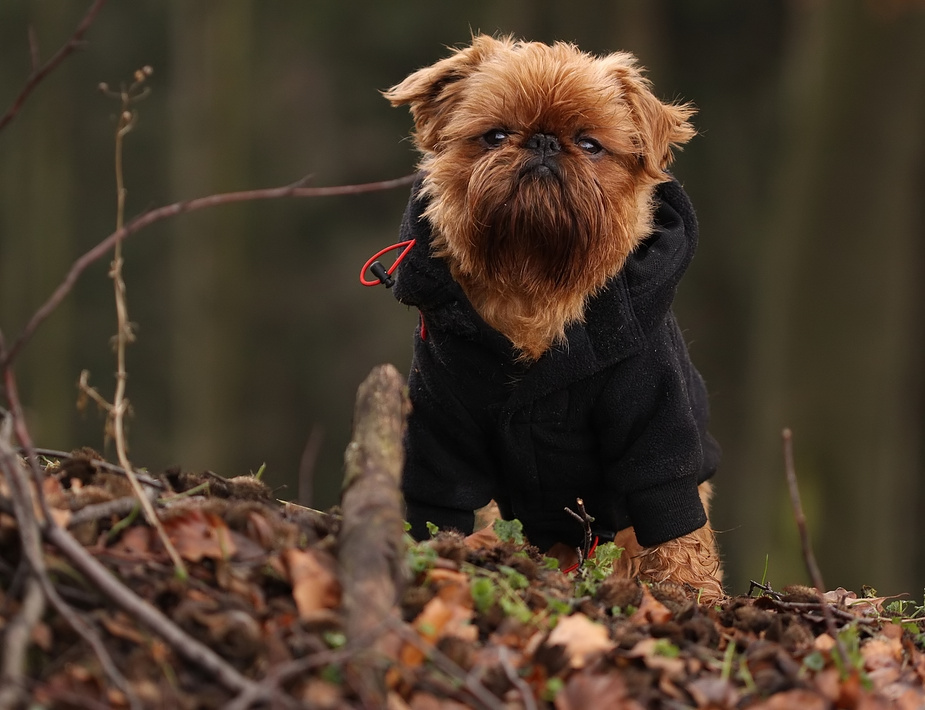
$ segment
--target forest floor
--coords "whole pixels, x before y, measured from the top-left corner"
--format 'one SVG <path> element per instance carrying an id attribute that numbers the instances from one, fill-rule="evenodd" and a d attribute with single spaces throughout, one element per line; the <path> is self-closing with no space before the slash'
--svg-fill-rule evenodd
<path id="1" fill-rule="evenodd" d="M 604 547 L 577 572 L 567 576 L 523 541 L 516 525 L 498 528 L 500 541 L 475 548 L 459 535 L 438 532 L 423 544 L 402 539 L 403 559 L 394 561 L 396 603 L 391 611 L 353 639 L 346 599 L 354 580 L 342 552 L 346 512 L 320 512 L 277 501 L 255 476 L 226 480 L 211 474 L 168 473 L 144 478 L 158 494 L 163 525 L 188 569 L 188 579 L 180 578 L 155 530 L 143 521 L 124 476 L 88 451 L 46 465 L 43 491 L 58 520 L 117 579 L 186 634 L 215 652 L 234 670 L 224 674 L 206 669 L 190 649 L 116 604 L 50 543 L 43 546 L 48 573 L 62 598 L 94 628 L 118 673 L 115 677 L 75 632 L 71 620 L 49 610 L 32 621 L 20 683 L 34 708 L 228 708 L 267 707 L 429 709 L 450 708 L 552 708 L 556 710 L 664 708 L 925 708 L 925 627 L 914 603 L 863 597 L 841 590 L 825 594 L 825 609 L 811 588 L 760 589 L 754 597 L 733 597 L 711 606 L 698 605 L 696 592 L 667 583 L 649 584 L 607 576 L 615 550 Z M 26 615 L 16 519 L 7 505 L 0 517 L 0 624 L 8 657 L 15 623 Z M 228 680 L 236 671 L 248 684 Z"/>

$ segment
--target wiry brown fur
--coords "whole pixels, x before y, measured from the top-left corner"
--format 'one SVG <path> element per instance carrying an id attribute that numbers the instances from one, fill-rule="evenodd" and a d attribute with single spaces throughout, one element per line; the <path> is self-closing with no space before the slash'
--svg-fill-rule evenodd
<path id="1" fill-rule="evenodd" d="M 664 104 L 654 96 L 634 57 L 624 52 L 596 58 L 567 43 L 547 45 L 481 35 L 450 56 L 416 72 L 384 94 L 395 105 L 409 104 L 415 123 L 414 142 L 423 155 L 420 166 L 425 173 L 424 190 L 431 202 L 425 214 L 434 228 L 434 254 L 446 259 L 453 274 L 484 321 L 510 338 L 523 360 L 535 360 L 564 336 L 567 325 L 583 319 L 586 304 L 623 265 L 627 257 L 652 228 L 652 196 L 656 185 L 669 179 L 664 171 L 672 159 L 672 148 L 687 142 L 695 133 L 688 120 L 695 110 L 689 105 Z M 620 532 L 616 541 L 627 549 L 619 573 L 685 583 L 704 590 L 704 600 L 722 596 L 721 571 L 710 524 L 699 530 L 649 550 L 640 547 L 631 528 Z M 556 148 L 541 155 L 536 143 L 537 135 Z M 603 148 L 598 153 L 584 150 L 580 142 L 590 139 Z M 701 483 L 701 496 L 707 509 L 710 487 Z M 505 137 L 495 145 L 488 138 L 498 129 Z"/>
<path id="2" fill-rule="evenodd" d="M 712 526 L 708 521 L 705 526 L 689 534 L 651 548 L 645 548 L 639 545 L 632 527 L 617 532 L 615 543 L 624 550 L 615 564 L 614 574 L 625 577 L 638 577 L 657 582 L 669 580 L 681 584 L 686 584 L 698 592 L 701 603 L 712 604 L 725 596 L 722 586 L 722 569 Z M 709 481 L 699 485 L 700 497 L 705 509 L 708 513 L 713 489 Z"/>
<path id="3" fill-rule="evenodd" d="M 672 146 L 684 143 L 695 134 L 688 121 L 692 107 L 664 104 L 654 97 L 632 54 L 616 53 L 598 59 L 562 42 L 551 46 L 482 36 L 475 37 L 471 46 L 413 74 L 384 94 L 394 105 L 409 104 L 415 121 L 415 143 L 424 155 L 420 167 L 428 174 L 423 185 L 432 202 L 426 214 L 435 229 L 434 253 L 447 259 L 452 273 L 484 320 L 509 338 L 526 359 L 535 359 L 562 337 L 569 323 L 582 320 L 586 303 L 622 266 L 625 258 L 651 230 L 651 197 L 656 184 L 665 181 Z M 537 133 L 556 137 L 561 151 L 551 159 L 552 170 L 535 170 L 536 152 L 526 145 Z M 494 128 L 505 131 L 509 138 L 496 148 L 486 144 L 483 136 Z M 599 154 L 589 155 L 576 142 L 591 138 L 604 148 Z"/>

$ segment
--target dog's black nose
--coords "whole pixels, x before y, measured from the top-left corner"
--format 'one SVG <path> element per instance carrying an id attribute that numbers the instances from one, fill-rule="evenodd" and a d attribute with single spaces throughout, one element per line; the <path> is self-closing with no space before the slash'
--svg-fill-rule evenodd
<path id="1" fill-rule="evenodd" d="M 555 135 L 546 133 L 537 133 L 530 137 L 524 146 L 529 150 L 534 151 L 543 156 L 555 155 L 561 151 L 561 145 L 558 139 Z"/>

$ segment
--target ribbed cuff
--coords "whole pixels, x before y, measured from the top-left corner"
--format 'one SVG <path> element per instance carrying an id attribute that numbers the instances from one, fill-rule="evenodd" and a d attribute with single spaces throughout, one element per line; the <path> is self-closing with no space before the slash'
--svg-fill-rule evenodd
<path id="1" fill-rule="evenodd" d="M 707 522 L 707 516 L 700 499 L 696 478 L 686 477 L 662 485 L 634 492 L 628 497 L 629 512 L 638 542 L 644 547 L 651 547 L 687 534 L 704 526 Z"/>

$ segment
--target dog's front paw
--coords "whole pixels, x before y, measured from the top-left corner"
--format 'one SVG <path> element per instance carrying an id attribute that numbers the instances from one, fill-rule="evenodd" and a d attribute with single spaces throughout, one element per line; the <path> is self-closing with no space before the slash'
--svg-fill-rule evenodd
<path id="1" fill-rule="evenodd" d="M 688 586 L 697 591 L 699 603 L 708 605 L 719 601 L 726 597 L 722 585 L 722 567 L 712 528 L 707 525 L 691 533 L 649 549 L 644 550 L 635 560 L 638 571 L 638 576 L 659 582 L 668 581 Z"/>

